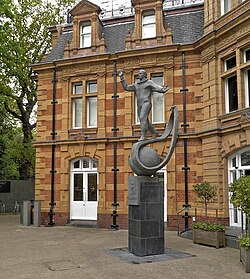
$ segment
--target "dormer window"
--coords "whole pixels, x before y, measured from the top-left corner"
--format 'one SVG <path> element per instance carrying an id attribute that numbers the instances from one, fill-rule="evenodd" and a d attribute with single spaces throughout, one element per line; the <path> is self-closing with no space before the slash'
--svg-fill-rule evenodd
<path id="1" fill-rule="evenodd" d="M 152 11 L 148 12 L 145 12 L 142 17 L 142 39 L 149 38 L 157 37 L 156 36 L 156 20 L 155 13 Z"/>
<path id="2" fill-rule="evenodd" d="M 86 48 L 91 46 L 91 24 L 89 23 L 84 23 L 83 25 L 82 23 L 81 30 L 81 38 L 80 47 L 82 48 Z"/>

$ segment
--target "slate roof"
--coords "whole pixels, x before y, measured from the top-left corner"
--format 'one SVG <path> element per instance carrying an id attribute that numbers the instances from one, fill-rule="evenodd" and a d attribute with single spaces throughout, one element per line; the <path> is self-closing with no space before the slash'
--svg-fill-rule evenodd
<path id="1" fill-rule="evenodd" d="M 173 43 L 177 43 L 181 44 L 190 43 L 197 41 L 198 39 L 202 37 L 203 33 L 204 19 L 204 12 L 200 10 L 200 11 L 191 12 L 179 14 L 167 15 L 165 18 L 165 27 L 169 22 L 173 35 Z"/>
<path id="2" fill-rule="evenodd" d="M 134 29 L 134 23 L 123 23 L 125 24 L 121 24 L 109 26 L 108 25 L 104 27 L 104 32 L 105 40 L 107 51 L 111 53 L 116 53 L 114 52 L 125 50 L 125 45 L 126 35 L 128 34 L 128 30 L 131 29 L 131 35 Z"/>
<path id="3" fill-rule="evenodd" d="M 192 43 L 196 41 L 203 36 L 204 14 L 203 10 L 198 10 L 198 11 L 167 15 L 165 17 L 164 24 L 166 29 L 166 27 L 169 22 L 173 35 L 173 40 L 174 44 L 183 44 Z M 112 53 L 125 50 L 125 42 L 128 29 L 130 29 L 132 34 L 134 27 L 134 22 L 128 22 L 126 23 L 121 23 L 110 25 L 104 25 L 102 30 L 104 34 L 107 52 Z M 66 44 L 72 40 L 72 32 L 68 32 L 62 34 L 59 39 L 57 44 L 43 62 L 43 63 L 52 62 L 58 60 L 63 59 L 64 48 Z"/>
<path id="4" fill-rule="evenodd" d="M 53 62 L 53 61 L 62 59 L 64 55 L 64 48 L 67 43 L 72 41 L 72 32 L 65 32 L 67 33 L 62 33 L 56 45 L 51 51 L 48 55 L 42 62 L 44 63 L 49 62 Z"/>

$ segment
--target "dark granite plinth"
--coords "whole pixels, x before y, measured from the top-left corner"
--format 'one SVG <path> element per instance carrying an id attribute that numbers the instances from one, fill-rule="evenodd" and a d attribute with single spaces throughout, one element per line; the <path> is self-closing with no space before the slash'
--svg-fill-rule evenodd
<path id="1" fill-rule="evenodd" d="M 164 194 L 163 183 L 158 181 L 158 177 L 138 176 L 138 177 L 129 177 L 129 190 L 133 186 L 133 193 L 137 193 L 138 197 L 136 199 L 138 205 L 135 205 L 135 199 L 134 195 L 130 204 L 130 197 L 129 200 L 129 217 L 128 222 L 129 252 L 130 252 L 138 256 L 143 256 L 163 254 L 165 252 L 164 245 Z"/>

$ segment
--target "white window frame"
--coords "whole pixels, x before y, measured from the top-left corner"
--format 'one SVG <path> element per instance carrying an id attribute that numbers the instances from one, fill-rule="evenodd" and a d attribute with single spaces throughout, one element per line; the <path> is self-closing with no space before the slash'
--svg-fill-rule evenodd
<path id="1" fill-rule="evenodd" d="M 95 81 L 90 81 L 88 82 L 87 83 L 87 93 L 97 93 L 97 86 L 97 82 Z M 92 85 L 94 85 L 94 89 L 96 89 L 96 90 L 93 90 Z"/>
<path id="2" fill-rule="evenodd" d="M 82 98 L 75 98 L 73 99 L 72 100 L 72 123 L 73 129 L 77 129 L 82 128 Z M 81 111 L 79 113 L 81 114 L 80 121 L 80 122 L 77 126 L 76 119 L 77 121 L 76 116 L 76 112 L 77 114 L 76 107 L 76 102 L 80 100 L 81 102 Z"/>
<path id="3" fill-rule="evenodd" d="M 97 127 L 97 97 L 88 97 L 87 100 L 87 127 L 89 128 L 93 128 Z M 93 99 L 96 103 L 96 107 L 94 113 L 92 110 L 94 109 L 91 103 L 92 101 Z M 95 119 L 94 123 L 92 123 L 92 118 L 94 117 Z"/>
<path id="4" fill-rule="evenodd" d="M 83 88 L 82 83 L 74 83 L 72 86 L 72 95 L 73 95 L 71 99 L 72 105 L 72 128 L 75 129 L 79 129 L 84 127 L 82 126 L 89 128 L 96 128 L 97 126 L 98 115 L 97 114 L 98 103 L 97 92 L 97 81 L 88 81 L 86 84 L 86 92 L 87 93 L 83 92 Z M 83 113 L 85 113 L 86 117 L 85 121 L 87 122 L 83 124 Z M 85 98 L 85 100 L 82 99 Z M 95 111 L 92 110 L 94 109 Z M 78 113 L 79 115 L 76 114 Z"/>
<path id="5" fill-rule="evenodd" d="M 229 91 L 229 82 L 228 84 L 229 78 L 231 78 L 235 76 L 236 78 L 236 83 L 237 81 L 237 77 L 236 73 L 230 76 L 225 79 L 225 99 L 226 109 L 226 113 L 233 112 L 233 111 L 237 111 L 238 109 L 238 108 L 234 110 L 230 110 L 230 105 L 229 98 L 230 100 Z M 238 87 L 237 89 L 237 99 L 238 97 Z"/>
<path id="6" fill-rule="evenodd" d="M 91 24 L 89 23 L 84 23 L 81 25 L 80 40 L 80 47 L 82 48 L 86 48 L 91 47 Z"/>
<path id="7" fill-rule="evenodd" d="M 249 50 L 250 53 L 250 48 L 249 48 L 245 50 L 244 53 L 244 63 L 248 62 L 249 60 L 250 62 L 250 59 L 248 60 L 247 61 L 246 54 Z"/>
<path id="8" fill-rule="evenodd" d="M 83 83 L 77 83 L 73 84 L 73 94 L 75 95 L 82 94 L 83 89 L 82 84 Z M 81 88 L 81 91 L 77 91 L 79 90 L 76 88 Z"/>
<path id="9" fill-rule="evenodd" d="M 152 97 L 151 95 L 152 109 L 152 122 L 153 124 L 160 123 L 164 123 L 165 119 L 164 118 L 164 109 L 165 105 L 164 100 L 164 94 L 156 92 L 153 92 Z M 161 119 L 163 120 L 159 121 L 155 121 L 154 116 L 155 104 L 156 106 L 155 100 L 158 98 L 156 97 L 160 97 L 162 101 L 162 112 Z M 164 81 L 164 77 L 163 74 L 154 74 L 154 76 L 153 74 L 151 78 L 154 82 L 154 78 L 161 77 L 162 79 L 162 84 L 158 84 L 158 83 L 156 84 L 163 86 Z"/>
<path id="10" fill-rule="evenodd" d="M 246 109 L 248 107 L 250 107 L 250 68 L 249 68 L 245 70 L 244 76 L 245 92 L 245 105 Z"/>
<path id="11" fill-rule="evenodd" d="M 98 117 L 97 119 L 98 104 L 97 102 L 98 100 L 96 95 L 97 93 L 97 81 L 90 81 L 88 82 L 87 83 L 87 96 L 88 94 L 90 95 L 85 97 L 87 97 L 86 99 L 87 107 L 86 111 L 87 115 L 87 127 L 90 128 L 96 128 L 97 126 Z M 96 104 L 96 107 L 94 112 L 90 111 L 93 110 L 93 107 L 90 106 L 92 105 L 91 102 L 93 100 L 95 100 Z M 91 123 L 91 112 L 95 119 L 95 123 Z"/>
<path id="12" fill-rule="evenodd" d="M 231 0 L 221 0 L 221 15 L 223 15 L 230 11 L 231 9 Z M 225 8 L 227 2 L 228 4 L 228 9 L 226 10 Z"/>
<path id="13" fill-rule="evenodd" d="M 79 97 L 77 98 L 72 98 L 72 125 L 73 129 L 77 129 L 82 128 L 82 95 L 83 87 L 81 82 L 77 82 L 79 83 L 74 83 L 72 86 L 72 94 L 75 95 L 79 95 Z M 81 119 L 79 125 L 76 125 L 76 101 L 77 103 L 80 99 L 81 101 L 81 109 L 80 113 L 81 115 Z"/>
<path id="14" fill-rule="evenodd" d="M 80 157 L 82 158 L 79 158 L 72 160 L 71 165 L 71 171 L 76 171 L 78 172 L 79 170 L 90 171 L 97 171 L 98 167 L 98 160 L 94 159 L 96 158 L 84 157 Z M 84 167 L 83 161 L 85 160 L 88 161 L 88 167 Z M 79 162 L 79 168 L 75 168 L 74 165 L 78 160 Z M 96 166 L 93 165 L 96 164 Z"/>
<path id="15" fill-rule="evenodd" d="M 237 109 L 233 110 L 230 110 L 230 97 L 234 97 L 229 95 L 229 79 L 233 77 L 235 77 L 236 79 L 236 83 L 237 85 L 237 72 L 233 73 L 229 76 L 224 79 L 225 93 L 225 99 L 226 113 L 233 112 L 233 111 L 237 111 L 239 107 L 238 108 L 239 104 L 237 100 L 238 107 L 237 105 Z M 236 59 L 236 55 L 235 54 L 224 60 L 224 71 L 230 71 L 235 68 L 236 68 L 237 63 Z M 235 66 L 228 68 L 227 63 L 231 58 L 235 58 Z M 238 97 L 238 87 L 237 89 L 237 99 Z"/>
<path id="16" fill-rule="evenodd" d="M 228 61 L 233 58 L 237 59 L 236 58 L 236 55 L 234 55 L 230 57 L 226 59 L 225 58 L 224 65 L 224 71 L 227 71 L 233 69 L 234 67 L 228 69 L 227 66 L 227 61 Z M 236 62 L 237 64 L 237 61 Z M 235 66 L 236 68 L 236 65 Z"/>
<path id="17" fill-rule="evenodd" d="M 149 12 L 145 12 L 142 16 L 142 39 L 151 38 L 157 37 L 156 36 L 156 19 L 155 12 L 153 11 L 147 11 Z"/>

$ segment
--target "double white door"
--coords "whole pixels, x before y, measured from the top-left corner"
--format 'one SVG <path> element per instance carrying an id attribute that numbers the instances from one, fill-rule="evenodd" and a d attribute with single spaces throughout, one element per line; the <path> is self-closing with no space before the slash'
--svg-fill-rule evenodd
<path id="1" fill-rule="evenodd" d="M 71 191 L 70 214 L 70 220 L 97 220 L 97 172 L 73 172 L 71 175 Z"/>

